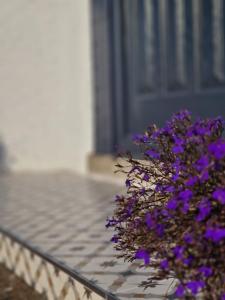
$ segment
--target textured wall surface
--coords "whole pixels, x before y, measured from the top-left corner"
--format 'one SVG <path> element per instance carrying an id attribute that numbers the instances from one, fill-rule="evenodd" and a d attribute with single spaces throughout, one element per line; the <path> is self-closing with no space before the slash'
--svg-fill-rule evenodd
<path id="1" fill-rule="evenodd" d="M 0 166 L 5 166 L 5 162 L 12 170 L 48 170 L 69 169 L 85 173 L 86 167 L 86 156 L 93 148 L 92 118 L 91 58 L 90 49 L 91 44 L 90 31 L 90 13 L 89 0 L 12 0 L 0 2 L 0 148 Z"/>

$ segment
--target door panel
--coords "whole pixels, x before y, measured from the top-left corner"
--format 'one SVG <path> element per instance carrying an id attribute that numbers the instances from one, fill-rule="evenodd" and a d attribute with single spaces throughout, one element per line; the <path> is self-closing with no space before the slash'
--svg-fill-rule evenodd
<path id="1" fill-rule="evenodd" d="M 194 115 L 209 116 L 225 115 L 225 50 L 224 46 L 225 22 L 225 7 L 224 0 L 121 0 L 115 1 L 114 16 L 117 20 L 114 41 L 114 54 L 115 64 L 120 59 L 119 69 L 114 69 L 116 77 L 120 71 L 120 96 L 116 103 L 120 116 L 116 115 L 116 131 L 117 143 L 130 147 L 130 135 L 144 130 L 151 122 L 162 125 L 171 114 L 183 108 L 190 109 Z"/>

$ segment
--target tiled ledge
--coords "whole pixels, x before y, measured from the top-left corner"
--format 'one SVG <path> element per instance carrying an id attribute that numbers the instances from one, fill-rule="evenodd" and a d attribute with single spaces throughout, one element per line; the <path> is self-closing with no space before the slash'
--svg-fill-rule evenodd
<path id="1" fill-rule="evenodd" d="M 113 198 L 115 194 L 122 192 L 121 186 L 70 174 L 19 174 L 0 177 L 0 261 L 4 262 L 8 268 L 13 269 L 16 273 L 24 278 L 28 284 L 32 285 L 40 292 L 45 292 L 49 299 L 61 300 L 66 299 L 84 300 L 89 298 L 94 300 L 107 299 L 134 300 L 142 298 L 155 300 L 164 299 L 172 299 L 170 287 L 172 280 L 162 281 L 158 283 L 156 287 L 146 290 L 137 286 L 145 280 L 152 270 L 139 269 L 139 263 L 135 261 L 131 264 L 125 263 L 121 260 L 115 258 L 115 251 L 109 241 L 112 234 L 105 229 L 105 218 L 113 212 Z"/>
<path id="2" fill-rule="evenodd" d="M 31 247 L 17 237 L 0 227 L 0 263 L 4 264 L 9 270 L 13 271 L 16 275 L 24 280 L 28 285 L 32 287 L 38 292 L 45 295 L 49 300 L 73 300 L 84 299 L 101 300 L 104 299 L 115 300 L 119 299 L 95 285 L 73 270 L 70 270 L 68 266 L 64 266 L 56 261 L 51 257 Z"/>

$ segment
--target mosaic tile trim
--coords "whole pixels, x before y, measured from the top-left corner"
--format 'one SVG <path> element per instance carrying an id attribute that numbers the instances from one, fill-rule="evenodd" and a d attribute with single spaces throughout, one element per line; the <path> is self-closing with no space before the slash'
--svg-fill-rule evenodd
<path id="1" fill-rule="evenodd" d="M 30 286 L 49 300 L 100 300 L 112 298 L 107 295 L 104 297 L 98 294 L 89 287 L 83 284 L 66 273 L 60 268 L 43 258 L 5 234 L 0 231 L 0 261 L 5 267 L 14 272 L 17 276 L 21 278 Z"/>

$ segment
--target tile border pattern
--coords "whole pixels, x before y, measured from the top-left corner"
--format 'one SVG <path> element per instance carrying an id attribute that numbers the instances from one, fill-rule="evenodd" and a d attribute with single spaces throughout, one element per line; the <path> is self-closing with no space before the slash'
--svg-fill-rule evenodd
<path id="1" fill-rule="evenodd" d="M 101 300 L 105 299 L 112 300 L 118 300 L 118 298 L 112 294 L 105 291 L 91 282 L 84 278 L 78 273 L 62 265 L 57 261 L 56 261 L 50 256 L 46 255 L 23 241 L 19 238 L 0 226 L 0 263 L 4 264 L 6 268 L 14 272 L 19 277 L 23 279 L 28 285 L 32 287 L 38 292 L 42 294 L 45 294 L 48 300 Z"/>

